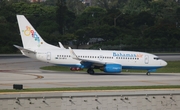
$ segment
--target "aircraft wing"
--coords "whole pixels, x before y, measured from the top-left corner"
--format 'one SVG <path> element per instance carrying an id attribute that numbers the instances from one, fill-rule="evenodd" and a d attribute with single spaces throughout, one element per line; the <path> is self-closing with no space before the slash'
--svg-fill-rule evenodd
<path id="1" fill-rule="evenodd" d="M 78 60 L 82 62 L 80 63 L 87 62 L 94 63 L 92 64 L 98 66 L 102 66 L 106 64 L 107 64 L 107 62 L 99 61 L 86 59 L 79 58 L 69 46 L 70 53 L 72 58 Z"/>
<path id="2" fill-rule="evenodd" d="M 36 52 L 29 49 L 26 49 L 20 46 L 16 45 L 14 45 L 15 47 L 22 51 L 26 51 L 32 53 L 36 53 Z"/>

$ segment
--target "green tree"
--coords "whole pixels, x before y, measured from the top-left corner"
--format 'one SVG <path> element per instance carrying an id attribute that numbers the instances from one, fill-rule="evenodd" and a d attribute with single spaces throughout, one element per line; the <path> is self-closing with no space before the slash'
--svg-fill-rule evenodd
<path id="1" fill-rule="evenodd" d="M 46 0 L 44 4 L 48 5 L 52 5 L 55 6 L 57 2 L 57 0 Z"/>
<path id="2" fill-rule="evenodd" d="M 119 32 L 120 32 L 118 27 L 110 26 L 106 24 L 105 25 L 99 26 L 97 30 L 98 32 L 97 33 L 97 37 L 100 38 L 104 39 L 104 41 L 113 41 L 119 36 Z"/>
<path id="3" fill-rule="evenodd" d="M 67 3 L 66 2 L 68 9 L 77 15 L 81 14 L 85 8 L 85 5 L 81 2 L 83 1 L 77 0 L 68 0 L 66 1 Z"/>
<path id="4" fill-rule="evenodd" d="M 0 39 L 0 53 L 10 53 L 14 51 L 16 49 L 13 47 L 13 43 L 19 42 L 19 40 L 15 38 L 18 36 L 17 30 L 16 32 L 17 27 L 14 23 L 16 20 L 15 15 L 14 11 L 15 12 L 13 8 L 9 2 L 5 0 L 2 0 L 0 4 L 0 33 L 1 31 L 0 37 L 1 41 Z"/>
<path id="5" fill-rule="evenodd" d="M 57 32 L 58 28 L 58 24 L 54 21 L 52 20 L 48 20 L 50 21 L 45 21 L 41 22 L 41 23 L 37 28 L 37 30 L 45 40 L 46 41 L 47 41 L 52 44 L 53 44 L 58 41 L 58 37 L 60 36 L 53 36 L 53 32 L 54 34 L 56 31 L 56 35 L 58 35 Z"/>
<path id="6" fill-rule="evenodd" d="M 94 0 L 92 4 L 95 6 L 99 6 L 99 7 L 107 9 L 116 8 L 118 7 L 120 1 L 118 0 Z"/>
<path id="7" fill-rule="evenodd" d="M 152 13 L 146 12 L 142 11 L 144 12 L 140 12 L 134 19 L 134 24 L 137 28 L 138 27 L 142 25 L 153 26 L 155 21 L 155 19 L 153 15 L 150 14 Z"/>
<path id="8" fill-rule="evenodd" d="M 80 29 L 76 31 L 75 34 L 77 36 L 75 40 L 76 48 L 79 48 L 80 45 L 82 45 L 86 44 L 89 40 L 90 39 L 86 36 L 85 32 L 86 34 L 85 30 L 81 29 Z"/>
<path id="9" fill-rule="evenodd" d="M 176 18 L 176 27 L 180 27 L 180 7 L 178 8 L 177 8 L 175 16 Z"/>
<path id="10" fill-rule="evenodd" d="M 125 5 L 123 9 L 123 13 L 127 13 L 132 14 L 138 13 L 137 14 L 143 11 L 148 11 L 149 10 L 148 5 L 147 3 L 149 3 L 142 0 L 129 0 L 126 5 Z"/>
<path id="11" fill-rule="evenodd" d="M 59 31 L 63 36 L 65 29 L 65 17 L 67 13 L 67 8 L 65 0 L 58 0 L 57 5 L 56 16 L 56 20 L 59 26 Z"/>
<path id="12" fill-rule="evenodd" d="M 75 19 L 76 18 L 74 13 L 68 10 L 66 4 L 65 0 L 60 0 L 62 1 L 58 1 L 57 6 L 56 15 L 56 19 L 57 23 L 59 26 L 59 30 L 60 34 L 63 34 L 61 35 L 65 34 L 65 31 L 68 31 L 71 27 L 71 26 L 75 24 L 73 23 Z"/>
<path id="13" fill-rule="evenodd" d="M 62 34 L 59 40 L 60 41 L 64 44 L 69 45 L 69 42 L 75 41 L 76 40 L 78 36 L 77 36 L 74 34 L 69 33 L 65 33 L 63 36 Z"/>
<path id="14" fill-rule="evenodd" d="M 75 21 L 75 29 L 78 29 L 90 26 L 94 26 L 92 27 L 102 24 L 101 21 L 102 23 L 102 18 L 103 18 L 106 12 L 107 11 L 103 9 L 98 7 L 87 7 L 83 12 L 81 15 L 78 15 Z"/>

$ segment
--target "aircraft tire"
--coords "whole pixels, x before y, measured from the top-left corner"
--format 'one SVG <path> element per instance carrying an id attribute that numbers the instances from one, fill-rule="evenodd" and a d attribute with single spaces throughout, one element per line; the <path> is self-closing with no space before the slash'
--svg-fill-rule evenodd
<path id="1" fill-rule="evenodd" d="M 146 75 L 149 76 L 150 74 L 150 72 L 147 72 Z"/>
<path id="2" fill-rule="evenodd" d="M 92 74 L 90 75 L 94 75 L 94 70 L 91 68 L 90 67 L 87 71 L 87 73 Z"/>

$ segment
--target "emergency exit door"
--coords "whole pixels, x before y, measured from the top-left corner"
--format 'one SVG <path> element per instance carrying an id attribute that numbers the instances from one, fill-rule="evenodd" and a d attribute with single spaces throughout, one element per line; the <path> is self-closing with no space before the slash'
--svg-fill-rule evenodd
<path id="1" fill-rule="evenodd" d="M 51 53 L 49 52 L 47 52 L 47 59 L 48 61 L 51 60 Z"/>
<path id="2" fill-rule="evenodd" d="M 145 55 L 145 60 L 144 58 L 145 62 L 144 60 L 145 64 L 147 64 L 149 63 L 149 56 L 147 55 Z"/>

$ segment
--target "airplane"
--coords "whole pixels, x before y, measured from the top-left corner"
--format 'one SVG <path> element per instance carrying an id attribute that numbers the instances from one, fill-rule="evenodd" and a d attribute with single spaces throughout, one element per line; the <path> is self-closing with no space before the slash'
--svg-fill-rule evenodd
<path id="1" fill-rule="evenodd" d="M 167 62 L 161 59 L 157 56 L 149 53 L 144 52 L 130 51 L 126 51 L 104 50 L 97 50 L 77 49 L 73 49 L 70 47 L 67 49 L 59 42 L 60 47 L 59 47 L 46 43 L 30 23 L 26 18 L 24 15 L 16 15 L 23 45 L 23 47 L 15 45 L 14 46 L 20 50 L 23 55 L 31 58 L 50 63 L 60 66 L 66 66 L 71 67 L 70 69 L 74 71 L 83 69 L 87 69 L 87 73 L 91 74 L 91 75 L 95 74 L 94 69 L 99 69 L 104 72 L 109 74 L 114 73 L 121 73 L 123 68 L 124 69 L 146 70 L 148 70 L 147 71 L 146 75 L 150 75 L 150 72 L 154 72 L 159 68 L 163 67 L 167 65 Z"/>

